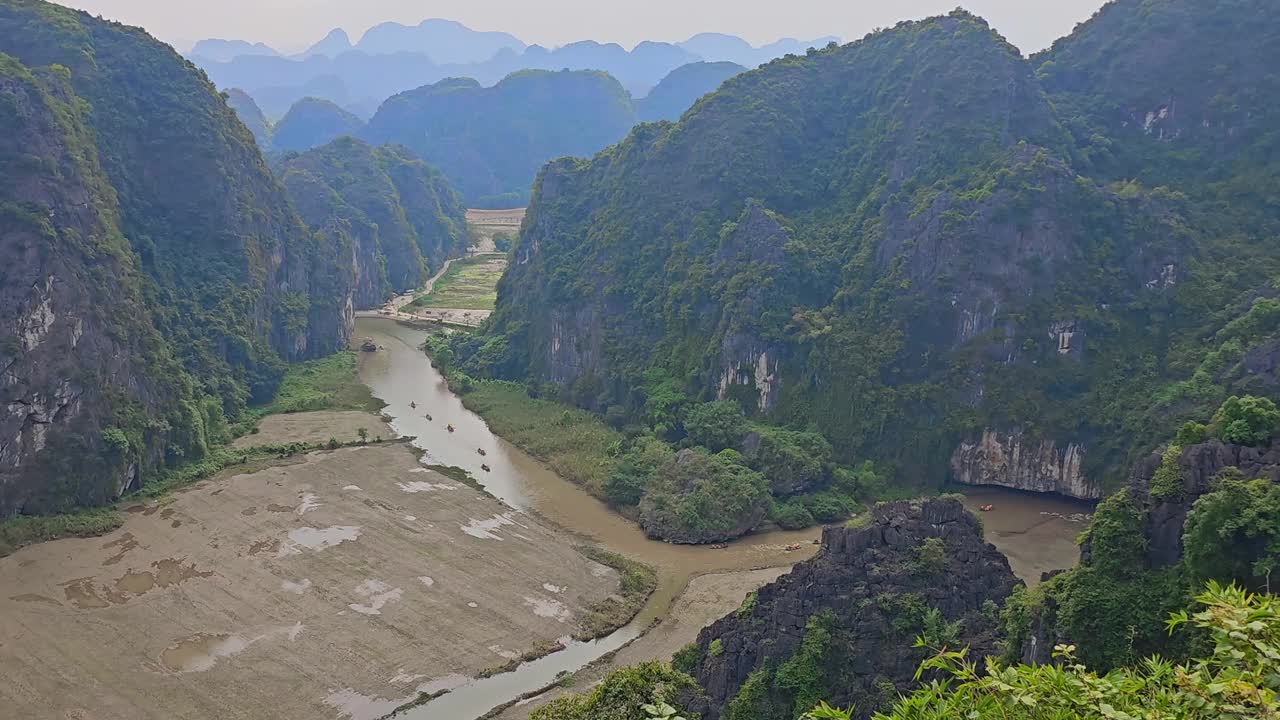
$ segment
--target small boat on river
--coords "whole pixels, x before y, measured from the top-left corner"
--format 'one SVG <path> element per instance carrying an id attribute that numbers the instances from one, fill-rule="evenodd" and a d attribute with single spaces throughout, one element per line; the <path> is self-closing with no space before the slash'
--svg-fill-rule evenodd
<path id="1" fill-rule="evenodd" d="M 362 342 L 361 349 L 364 352 L 375 352 L 379 349 L 373 339 L 369 337 L 365 337 Z"/>
<path id="2" fill-rule="evenodd" d="M 447 427 L 448 432 L 452 433 L 455 432 L 455 428 L 452 424 L 448 424 Z"/>
<path id="3" fill-rule="evenodd" d="M 482 448 L 477 448 L 477 453 L 482 457 L 487 455 L 487 452 Z"/>
<path id="4" fill-rule="evenodd" d="M 491 472 L 491 468 L 487 464 L 483 464 L 482 463 L 481 468 L 484 472 Z"/>

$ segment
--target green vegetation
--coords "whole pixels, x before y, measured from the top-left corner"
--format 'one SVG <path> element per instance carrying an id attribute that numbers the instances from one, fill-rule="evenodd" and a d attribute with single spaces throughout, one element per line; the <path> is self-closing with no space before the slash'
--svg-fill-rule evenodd
<path id="1" fill-rule="evenodd" d="M 589 640 L 602 637 L 626 624 L 638 613 L 657 586 L 657 573 L 650 567 L 595 546 L 583 546 L 578 549 L 588 558 L 617 570 L 620 576 L 620 599 L 610 597 L 588 608 L 581 622 L 581 627 L 574 637 L 579 640 Z"/>
<path id="2" fill-rule="evenodd" d="M 699 664 L 702 660 L 702 651 L 699 645 L 695 642 L 691 642 L 674 653 L 671 664 L 673 670 L 687 674 L 694 672 Z"/>
<path id="3" fill-rule="evenodd" d="M 602 496 L 605 482 L 618 460 L 607 453 L 608 448 L 617 446 L 622 437 L 589 412 L 568 408 L 553 402 L 529 397 L 523 386 L 499 381 L 476 381 L 462 396 L 464 405 L 484 418 L 494 432 L 545 463 L 560 476 L 582 486 L 594 495 Z M 450 377 L 451 387 L 460 384 Z"/>
<path id="4" fill-rule="evenodd" d="M 410 312 L 417 309 L 438 308 L 484 310 L 493 310 L 496 300 L 496 287 L 505 267 L 505 263 L 500 256 L 487 254 L 470 256 L 454 261 L 444 275 L 437 279 L 430 293 L 419 295 L 405 309 Z"/>
<path id="5" fill-rule="evenodd" d="M 663 663 L 650 662 L 613 672 L 587 694 L 569 694 L 533 711 L 530 720 L 652 720 L 659 718 L 666 720 L 676 720 L 674 715 L 661 712 L 657 706 L 678 702 L 683 694 L 701 692 L 691 677 L 673 670 Z M 689 720 L 696 720 L 696 716 L 684 715 Z M 652 711 L 645 706 L 654 706 Z"/>
<path id="6" fill-rule="evenodd" d="M 685 449 L 659 467 L 639 504 L 640 523 L 648 536 L 681 542 L 716 542 L 735 538 L 756 528 L 767 516 L 771 502 L 766 477 L 747 466 L 740 454 L 732 449 L 713 454 Z"/>
<path id="7" fill-rule="evenodd" d="M 931 576 L 939 574 L 946 566 L 946 549 L 945 542 L 940 538 L 927 538 L 918 546 L 912 549 L 912 557 L 910 561 L 910 569 L 913 574 L 921 576 Z"/>
<path id="8" fill-rule="evenodd" d="M 1226 582 L 1237 581 L 1271 592 L 1271 574 L 1280 567 L 1280 486 L 1265 478 L 1246 481 L 1228 474 L 1218 478 L 1211 492 L 1199 498 L 1188 516 L 1183 539 L 1186 565 L 1192 576 L 1198 579 L 1208 578 Z"/>
<path id="9" fill-rule="evenodd" d="M 47 516 L 20 516 L 0 523 L 0 557 L 10 554 L 24 546 L 46 541 L 70 537 L 92 537 L 105 534 L 119 527 L 123 522 L 123 517 L 115 508 L 96 508 L 72 513 Z"/>
<path id="10" fill-rule="evenodd" d="M 1161 464 L 1154 474 L 1150 486 L 1150 493 L 1153 499 L 1173 501 L 1181 499 L 1183 492 L 1183 475 L 1180 461 L 1183 451 L 1181 445 L 1173 444 L 1167 447 L 1162 456 Z"/>
<path id="11" fill-rule="evenodd" d="M 347 136 L 303 153 L 287 153 L 276 160 L 275 169 L 300 214 L 315 235 L 317 242 L 337 245 L 335 251 L 348 258 L 354 254 L 357 268 L 344 268 L 325 277 L 335 293 L 350 292 L 357 309 L 377 308 L 393 294 L 418 289 L 430 276 L 429 268 L 437 267 L 466 250 L 465 209 L 444 175 L 399 147 L 374 147 Z"/>
<path id="12" fill-rule="evenodd" d="M 780 429 L 749 422 L 733 402 L 690 403 L 678 393 L 666 393 L 669 383 L 661 381 L 644 406 L 654 426 L 647 432 L 633 425 L 615 431 L 600 415 L 529 394 L 535 387 L 500 381 L 475 380 L 453 365 L 455 356 L 468 353 L 474 359 L 491 351 L 469 346 L 475 336 L 456 333 L 431 335 L 424 346 L 468 407 L 485 418 L 493 431 L 547 463 L 553 470 L 630 516 L 637 518 L 650 536 L 683 542 L 718 542 L 752 531 L 769 518 L 783 528 L 805 528 L 817 522 L 839 522 L 884 491 L 882 482 L 869 464 L 855 470 L 831 464 L 829 445 L 816 433 Z M 696 438 L 723 449 L 714 454 L 700 445 L 681 453 L 660 435 L 678 436 L 680 427 L 692 431 L 681 445 L 693 444 Z M 808 493 L 774 504 L 770 483 L 793 493 L 805 489 Z M 750 459 L 728 445 L 753 448 Z M 748 434 L 757 441 L 746 443 Z"/>
<path id="13" fill-rule="evenodd" d="M 747 70 L 734 62 L 698 62 L 684 65 L 674 70 L 660 81 L 645 97 L 635 103 L 641 120 L 647 122 L 666 121 L 676 121 L 701 97 L 713 91 L 728 79 Z"/>
<path id="14" fill-rule="evenodd" d="M 1170 633 L 1186 624 L 1208 634 L 1211 656 L 1179 664 L 1156 657 L 1100 675 L 1076 659 L 1071 646 L 1057 646 L 1056 655 L 1062 664 L 1004 665 L 989 657 L 983 669 L 967 658 L 967 651 L 944 651 L 923 663 L 917 676 L 941 674 L 885 711 L 874 714 L 875 720 L 919 720 L 963 718 L 1001 720 L 1055 720 L 1067 718 L 1114 720 L 1125 718 L 1183 718 L 1187 720 L 1263 720 L 1280 717 L 1280 602 L 1272 595 L 1252 595 L 1240 589 L 1211 583 L 1195 600 L 1203 608 L 1193 614 L 1174 612 L 1166 624 Z M 821 704 L 803 716 L 805 720 L 849 720 L 853 714 Z"/>
<path id="15" fill-rule="evenodd" d="M 1264 445 L 1280 431 L 1280 411 L 1271 399 L 1248 396 L 1242 397 L 1230 396 L 1215 414 L 1211 426 L 1213 434 L 1228 443 L 1247 445 Z"/>
<path id="16" fill-rule="evenodd" d="M 687 412 L 684 421 L 684 428 L 690 440 L 715 452 L 726 449 L 738 449 L 749 428 L 747 419 L 737 403 L 730 401 L 717 401 L 694 406 Z"/>
<path id="17" fill-rule="evenodd" d="M 1021 429 L 1026 443 L 1080 444 L 1084 475 L 1107 489 L 1119 487 L 1130 464 L 1188 419 L 1205 419 L 1232 394 L 1280 398 L 1268 360 L 1280 342 L 1280 249 L 1272 242 L 1280 217 L 1263 189 L 1275 186 L 1276 115 L 1264 98 L 1280 84 L 1267 68 L 1279 61 L 1263 0 L 1199 3 L 1189 0 L 1123 0 L 1050 50 L 1028 60 L 980 19 L 962 11 L 878 31 L 857 42 L 782 59 L 730 79 L 674 123 L 646 124 L 590 160 L 558 159 L 542 172 L 516 252 L 529 260 L 510 268 L 483 337 L 455 348 L 458 365 L 473 376 L 560 387 L 539 392 L 650 430 L 664 441 L 722 446 L 682 409 L 721 397 L 738 403 L 750 421 L 823 437 L 833 463 L 855 465 L 870 460 L 891 478 L 939 485 L 957 446 L 986 430 Z M 786 455 L 789 473 L 765 471 L 779 500 L 801 492 L 820 474 Z M 805 442 L 803 457 L 819 458 L 825 448 Z M 1226 436 L 1249 440 L 1247 422 Z M 1176 87 L 1177 109 L 1164 107 Z"/>
<path id="18" fill-rule="evenodd" d="M 805 628 L 800 646 L 790 658 L 776 666 L 767 664 L 751 674 L 735 696 L 726 707 L 723 717 L 727 720 L 760 720 L 764 718 L 797 717 L 832 692 L 830 684 L 839 668 L 831 667 L 837 661 L 833 652 L 836 641 L 834 619 L 829 614 L 819 614 L 810 618 Z"/>
<path id="19" fill-rule="evenodd" d="M 28 544 L 68 537 L 91 537 L 107 533 L 119 527 L 124 520 L 118 508 L 136 501 L 162 497 L 186 485 L 209 478 L 228 468 L 235 468 L 240 472 L 250 472 L 261 466 L 323 447 L 335 449 L 343 445 L 334 437 L 326 443 L 296 443 L 235 448 L 220 444 L 231 441 L 231 431 L 225 430 L 217 435 L 219 444 L 209 447 L 198 457 L 148 476 L 140 488 L 126 495 L 112 506 L 75 509 L 67 513 L 33 516 L 20 516 L 0 522 L 0 558 Z M 356 377 L 356 353 L 346 351 L 321 359 L 289 367 L 272 402 L 246 413 L 245 420 L 234 428 L 235 433 L 243 435 L 267 415 L 321 410 L 352 409 L 376 412 L 383 406 Z M 119 439 L 106 441 L 110 447 L 126 441 L 122 432 L 112 432 Z M 362 428 L 360 444 L 368 442 L 366 429 Z"/>
<path id="20" fill-rule="evenodd" d="M 379 412 L 384 406 L 356 376 L 357 355 L 354 351 L 344 350 L 324 358 L 290 366 L 270 403 L 248 409 L 233 431 L 238 436 L 251 432 L 260 419 L 269 415 L 312 411 L 346 409 Z"/>
<path id="21" fill-rule="evenodd" d="M 42 451 L 24 459 L 0 505 L 0 515 L 62 512 L 74 507 L 106 504 L 134 469 L 145 485 L 172 468 L 201 459 L 226 438 L 228 424 L 240 421 L 249 405 L 270 401 L 289 361 L 321 356 L 338 349 L 348 294 L 328 283 L 342 255 L 306 231 L 260 154 L 253 137 L 207 78 L 170 48 L 138 30 L 38 0 L 0 2 L 0 178 L 0 225 L 36 240 L 49 252 L 15 256 L 4 291 L 18 290 L 19 304 L 52 302 L 64 323 L 9 368 L 35 394 L 72 393 L 78 410 L 52 426 Z M 11 349 L 15 318 L 5 318 L 0 347 Z M 48 299 L 31 283 L 34 277 L 52 278 Z M 20 191 L 24 187 L 47 188 L 36 196 Z M 73 334 L 66 318 L 79 319 Z"/>
<path id="22" fill-rule="evenodd" d="M 400 143 L 441 170 L 455 183 L 470 208 L 508 208 L 526 205 L 530 186 L 542 165 L 556 157 L 590 155 L 625 136 L 637 119 L 628 93 L 615 79 L 603 72 L 527 70 L 511 74 L 490 88 L 470 79 L 449 79 L 397 95 L 384 102 L 360 135 L 374 143 Z"/>
<path id="23" fill-rule="evenodd" d="M 279 152 L 304 151 L 324 145 L 340 137 L 356 135 L 364 124 L 358 117 L 328 100 L 308 96 L 295 103 L 273 128 L 270 149 Z"/>

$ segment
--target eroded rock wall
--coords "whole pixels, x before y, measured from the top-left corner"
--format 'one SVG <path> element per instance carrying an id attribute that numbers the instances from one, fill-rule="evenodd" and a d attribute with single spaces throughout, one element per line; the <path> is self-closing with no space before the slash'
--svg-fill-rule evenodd
<path id="1" fill-rule="evenodd" d="M 990 485 L 1035 492 L 1054 493 L 1081 499 L 1101 499 L 1102 489 L 1083 473 L 1084 447 L 1073 443 L 1061 447 L 1052 440 L 1028 437 L 1019 431 L 1001 432 L 987 428 L 978 440 L 962 442 L 953 452 L 950 463 L 954 482 L 968 485 Z"/>

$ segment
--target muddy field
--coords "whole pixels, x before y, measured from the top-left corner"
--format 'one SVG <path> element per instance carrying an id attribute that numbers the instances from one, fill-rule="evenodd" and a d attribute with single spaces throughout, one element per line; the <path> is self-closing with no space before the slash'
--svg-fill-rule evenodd
<path id="1" fill-rule="evenodd" d="M 585 608 L 617 591 L 617 574 L 575 552 L 572 540 L 472 489 L 422 467 L 409 445 L 394 443 L 316 453 L 252 474 L 215 478 L 155 504 L 131 506 L 125 527 L 105 537 L 56 541 L 26 548 L 0 561 L 0 717 L 80 719 L 145 718 L 375 718 L 422 693 L 444 690 L 526 651 L 571 633 Z M 320 433 L 321 419 L 295 415 L 270 419 L 258 438 L 314 421 Z M 379 419 L 366 414 L 357 427 L 382 428 Z"/>

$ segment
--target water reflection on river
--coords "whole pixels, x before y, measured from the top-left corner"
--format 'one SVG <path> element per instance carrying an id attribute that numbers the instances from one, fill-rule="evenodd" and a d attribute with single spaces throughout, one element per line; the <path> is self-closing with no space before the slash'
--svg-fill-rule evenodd
<path id="1" fill-rule="evenodd" d="M 415 445 L 426 452 L 426 462 L 465 468 L 492 494 L 518 510 L 535 513 L 564 528 L 658 569 L 660 586 L 638 617 L 627 627 L 593 644 L 572 644 L 569 649 L 521 666 L 517 671 L 472 682 L 405 715 L 418 720 L 463 720 L 480 716 L 497 705 L 551 682 L 559 671 L 573 671 L 637 636 L 652 620 L 662 617 L 691 577 L 699 574 L 789 565 L 812 556 L 821 529 L 756 533 L 719 551 L 705 546 L 681 546 L 648 540 L 638 526 L 615 513 L 575 485 L 559 477 L 536 460 L 490 432 L 483 420 L 465 408 L 419 348 L 428 333 L 381 318 L 362 318 L 357 321 L 357 337 L 369 336 L 381 347 L 378 353 L 362 353 L 359 376 L 387 406 L 385 410 L 397 434 L 416 437 Z M 1073 566 L 1079 553 L 1073 541 L 1085 524 L 1071 519 L 1089 507 L 1066 500 L 991 488 L 966 489 L 971 509 L 989 504 L 995 507 L 982 513 L 988 539 L 1007 555 L 1016 574 L 1034 584 L 1043 571 Z M 787 546 L 800 543 L 800 551 L 786 552 Z"/>

